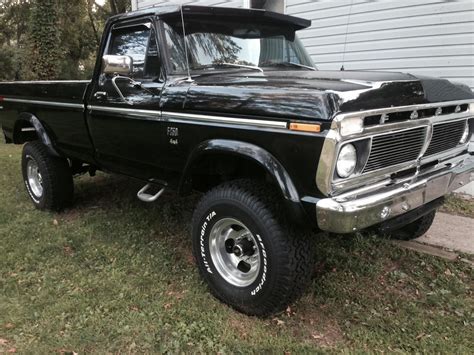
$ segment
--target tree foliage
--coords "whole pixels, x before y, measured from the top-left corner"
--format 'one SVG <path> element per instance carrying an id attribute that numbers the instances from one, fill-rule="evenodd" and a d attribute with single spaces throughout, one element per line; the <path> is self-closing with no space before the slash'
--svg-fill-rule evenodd
<path id="1" fill-rule="evenodd" d="M 90 77 L 96 58 L 97 49 L 105 22 L 112 15 L 130 10 L 130 0 L 108 0 L 99 4 L 94 0 L 0 0 L 0 80 L 50 79 L 86 79 Z"/>
<path id="2" fill-rule="evenodd" d="M 31 16 L 29 34 L 29 45 L 27 51 L 26 62 L 29 70 L 27 74 L 28 79 L 37 80 L 41 80 L 54 79 L 58 78 L 60 70 L 60 61 L 62 48 L 59 41 L 60 37 L 58 9 L 54 0 L 39 0 L 32 3 Z"/>
<path id="3" fill-rule="evenodd" d="M 20 54 L 24 52 L 30 16 L 30 9 L 31 5 L 28 0 L 0 0 L 0 79 L 7 79 L 11 80 L 20 78 L 21 66 L 22 63 Z"/>

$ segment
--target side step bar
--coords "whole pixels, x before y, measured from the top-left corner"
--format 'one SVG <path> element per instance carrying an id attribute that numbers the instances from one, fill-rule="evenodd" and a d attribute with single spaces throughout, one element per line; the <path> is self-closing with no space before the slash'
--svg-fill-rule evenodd
<path id="1" fill-rule="evenodd" d="M 157 184 L 151 182 L 146 184 L 143 188 L 138 191 L 137 196 L 138 199 L 144 202 L 150 203 L 155 201 L 162 195 L 166 188 L 167 183 L 162 183 L 160 184 L 164 185 L 157 193 L 153 195 L 147 192 L 147 191 Z"/>

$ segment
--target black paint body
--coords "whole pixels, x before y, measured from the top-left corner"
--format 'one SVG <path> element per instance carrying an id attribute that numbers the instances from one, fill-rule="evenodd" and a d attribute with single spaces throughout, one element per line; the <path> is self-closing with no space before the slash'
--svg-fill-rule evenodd
<path id="1" fill-rule="evenodd" d="M 440 79 L 428 78 L 399 73 L 339 71 L 269 70 L 262 73 L 254 71 L 219 70 L 207 75 L 195 76 L 191 82 L 186 77 L 169 74 L 169 64 L 161 49 L 162 76 L 158 79 L 141 82 L 146 89 L 124 87 L 125 96 L 134 102 L 133 106 L 120 101 L 110 82 L 101 77 L 101 57 L 105 50 L 111 27 L 118 23 L 148 19 L 156 26 L 159 44 L 162 39 L 160 29 L 160 14 L 159 9 L 117 16 L 111 19 L 106 27 L 92 81 L 0 83 L 0 97 L 30 101 L 22 102 L 7 100 L 1 102 L 0 120 L 6 139 L 19 142 L 16 136 L 27 118 L 33 117 L 38 119 L 51 141 L 52 147 L 58 154 L 96 166 L 101 169 L 128 175 L 144 180 L 155 179 L 167 181 L 171 187 L 186 191 L 197 162 L 227 155 L 253 161 L 273 177 L 294 210 L 301 210 L 301 199 L 305 197 L 323 197 L 316 187 L 315 176 L 324 140 L 333 118 L 338 113 L 416 104 L 468 99 L 474 98 L 469 88 Z M 208 122 L 184 118 L 170 122 L 166 112 L 172 112 L 267 121 L 297 121 L 321 123 L 322 131 L 318 133 L 305 133 L 276 128 L 267 128 L 243 124 Z M 109 112 L 84 109 L 79 105 L 155 111 L 155 114 L 137 116 L 130 112 Z M 278 15 L 275 21 L 296 21 L 294 26 L 306 27 L 308 23 L 300 23 L 287 16 Z M 220 16 L 232 16 L 234 10 L 218 9 Z M 98 91 L 107 92 L 107 99 L 98 99 L 93 96 Z M 48 105 L 44 103 L 67 103 L 67 106 Z M 170 130 L 179 132 L 177 138 L 170 134 Z M 168 12 L 176 11 L 175 7 L 168 7 Z"/>

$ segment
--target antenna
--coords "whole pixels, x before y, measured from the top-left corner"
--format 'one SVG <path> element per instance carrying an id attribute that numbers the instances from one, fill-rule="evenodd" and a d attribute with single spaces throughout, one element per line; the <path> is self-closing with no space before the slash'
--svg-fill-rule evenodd
<path id="1" fill-rule="evenodd" d="M 188 53 L 186 37 L 185 27 L 183 10 L 183 6 L 181 4 L 180 8 L 182 24 L 183 36 L 184 45 L 186 60 L 187 71 L 188 77 L 186 81 L 189 82 L 193 82 L 192 78 L 191 77 L 189 63 Z"/>
<path id="2" fill-rule="evenodd" d="M 346 70 L 345 69 L 344 67 L 345 57 L 346 47 L 347 43 L 348 29 L 350 22 L 351 13 L 352 13 L 353 0 L 351 0 L 349 12 L 348 16 L 348 20 L 346 26 L 346 30 L 345 35 L 343 52 L 342 65 L 340 69 L 342 71 Z"/>

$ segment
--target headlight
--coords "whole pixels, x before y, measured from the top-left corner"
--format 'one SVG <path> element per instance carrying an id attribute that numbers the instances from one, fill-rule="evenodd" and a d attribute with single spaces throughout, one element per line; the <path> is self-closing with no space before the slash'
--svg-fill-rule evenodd
<path id="1" fill-rule="evenodd" d="M 339 177 L 346 178 L 350 176 L 354 171 L 356 166 L 357 160 L 357 155 L 356 148 L 351 144 L 346 144 L 340 150 L 336 165 L 336 171 Z"/>
<path id="2" fill-rule="evenodd" d="M 340 123 L 340 133 L 342 136 L 346 136 L 354 134 L 361 133 L 363 130 L 363 119 L 359 117 L 350 117 L 348 118 L 344 118 Z"/>
<path id="3" fill-rule="evenodd" d="M 469 137 L 469 123 L 470 122 L 466 121 L 465 128 L 462 136 L 459 142 L 460 144 L 464 144 L 468 142 L 467 141 Z"/>

